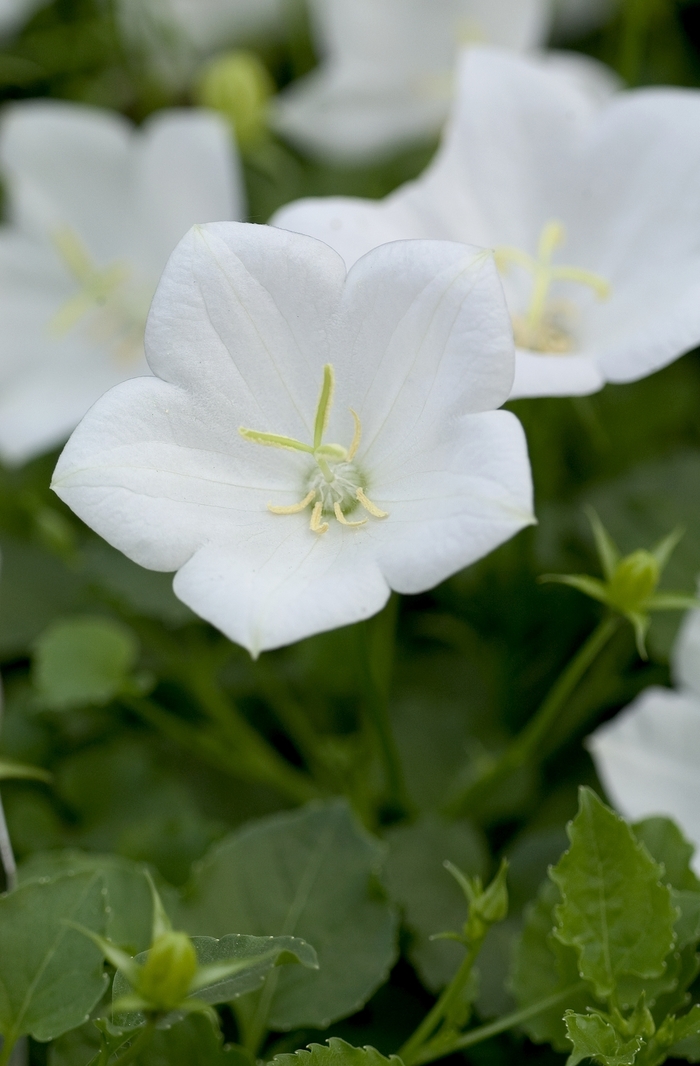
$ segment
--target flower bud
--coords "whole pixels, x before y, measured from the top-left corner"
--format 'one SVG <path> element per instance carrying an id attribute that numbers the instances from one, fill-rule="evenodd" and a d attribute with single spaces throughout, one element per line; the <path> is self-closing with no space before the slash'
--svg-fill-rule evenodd
<path id="1" fill-rule="evenodd" d="M 197 95 L 198 102 L 223 114 L 233 125 L 239 147 L 245 148 L 261 140 L 266 133 L 268 101 L 275 92 L 275 86 L 264 64 L 252 53 L 244 51 L 234 51 L 217 57 L 206 66 L 200 80 Z"/>
<path id="2" fill-rule="evenodd" d="M 198 963 L 194 947 L 189 937 L 184 933 L 171 931 L 163 934 L 155 940 L 148 953 L 148 957 L 141 970 L 138 992 L 157 1010 L 172 1010 L 187 997 L 193 979 L 198 969 Z"/>
<path id="3" fill-rule="evenodd" d="M 643 609 L 648 600 L 656 590 L 660 577 L 660 568 L 655 556 L 645 550 L 638 550 L 621 560 L 610 579 L 608 590 L 610 604 L 622 612 L 638 612 Z"/>

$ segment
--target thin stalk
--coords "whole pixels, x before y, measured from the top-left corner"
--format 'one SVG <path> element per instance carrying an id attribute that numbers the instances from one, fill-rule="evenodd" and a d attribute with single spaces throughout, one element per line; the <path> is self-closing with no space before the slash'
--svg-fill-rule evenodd
<path id="1" fill-rule="evenodd" d="M 599 624 L 565 669 L 532 719 L 501 756 L 484 774 L 469 785 L 444 808 L 448 816 L 457 817 L 468 813 L 515 771 L 530 763 L 536 765 L 540 760 L 545 741 L 565 704 L 584 675 L 620 626 L 619 616 L 607 616 Z"/>
<path id="2" fill-rule="evenodd" d="M 280 756 L 262 761 L 251 757 L 245 747 L 231 744 L 226 738 L 199 729 L 177 718 L 148 698 L 125 695 L 119 698 L 121 703 L 157 729 L 179 746 L 197 755 L 204 761 L 222 771 L 247 782 L 260 783 L 273 787 L 296 803 L 304 803 L 318 796 L 318 791 L 309 778 L 286 763 Z"/>
<path id="3" fill-rule="evenodd" d="M 1 796 L 0 798 L 0 860 L 2 864 L 5 880 L 5 891 L 11 891 L 17 886 L 17 868 Z M 4 691 L 0 677 L 0 728 L 4 713 Z"/>
<path id="4" fill-rule="evenodd" d="M 456 975 L 445 989 L 431 1010 L 426 1016 L 409 1039 L 401 1048 L 398 1053 L 405 1066 L 411 1066 L 418 1061 L 421 1051 L 430 1039 L 468 983 L 475 962 L 483 944 L 483 936 L 471 944 Z"/>
<path id="5" fill-rule="evenodd" d="M 421 1066 L 478 1044 L 511 1029 L 519 1026 L 530 1019 L 567 1001 L 585 986 L 580 982 L 520 1010 L 505 1016 L 493 1022 L 474 1029 L 438 1047 L 427 1045 L 412 1059 L 411 1066 Z"/>
<path id="6" fill-rule="evenodd" d="M 289 692 L 286 686 L 279 682 L 275 676 L 258 662 L 256 666 L 256 674 L 259 687 L 262 694 L 271 706 L 273 712 L 315 777 L 321 778 L 327 785 L 333 773 L 324 754 L 321 740 L 311 724 L 304 708 Z"/>

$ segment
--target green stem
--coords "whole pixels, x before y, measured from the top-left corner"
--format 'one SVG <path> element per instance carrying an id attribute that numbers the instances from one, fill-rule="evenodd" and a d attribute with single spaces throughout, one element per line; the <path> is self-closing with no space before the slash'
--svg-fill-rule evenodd
<path id="1" fill-rule="evenodd" d="M 541 749 L 561 710 L 584 675 L 619 627 L 621 618 L 607 615 L 600 623 L 568 665 L 535 715 L 497 761 L 485 773 L 470 784 L 445 807 L 445 813 L 452 817 L 458 817 L 470 812 L 501 783 L 519 769 L 529 763 L 535 765 L 541 760 Z"/>
<path id="2" fill-rule="evenodd" d="M 256 675 L 259 689 L 267 701 L 278 720 L 307 764 L 315 779 L 319 780 L 332 791 L 337 791 L 332 786 L 337 784 L 337 776 L 329 765 L 320 738 L 311 724 L 304 708 L 289 691 L 287 686 L 280 682 L 259 660 L 256 664 Z"/>
<path id="3" fill-rule="evenodd" d="M 148 698 L 124 695 L 120 699 L 121 703 L 134 712 L 178 745 L 196 754 L 204 761 L 233 776 L 250 783 L 261 783 L 274 788 L 296 803 L 305 803 L 319 795 L 313 783 L 309 778 L 289 765 L 271 749 L 261 759 L 259 750 L 253 751 L 243 743 L 233 744 L 229 738 L 202 731 L 161 708 L 158 704 Z M 260 746 L 266 745 L 264 741 L 260 737 Z"/>
<path id="4" fill-rule="evenodd" d="M 483 943 L 483 936 L 472 942 L 457 973 L 435 1004 L 406 1043 L 401 1048 L 398 1053 L 405 1066 L 413 1066 L 418 1060 L 421 1052 L 462 992 L 468 983 L 473 967 Z"/>
<path id="5" fill-rule="evenodd" d="M 147 1045 L 153 1037 L 155 1030 L 155 1026 L 153 1022 L 147 1022 L 145 1026 L 129 1047 L 126 1052 L 116 1058 L 111 1066 L 125 1066 L 136 1058 Z"/>
<path id="6" fill-rule="evenodd" d="M 3 1043 L 2 1048 L 0 1051 L 0 1066 L 7 1066 L 17 1041 L 17 1037 L 13 1034 L 8 1034 L 3 1037 Z"/>
<path id="7" fill-rule="evenodd" d="M 569 1000 L 586 985 L 580 982 L 518 1011 L 505 1016 L 491 1023 L 479 1027 L 459 1036 L 449 1043 L 433 1046 L 427 1045 L 411 1060 L 411 1066 L 421 1066 L 483 1042 L 508 1030 L 519 1026 L 530 1019 Z"/>

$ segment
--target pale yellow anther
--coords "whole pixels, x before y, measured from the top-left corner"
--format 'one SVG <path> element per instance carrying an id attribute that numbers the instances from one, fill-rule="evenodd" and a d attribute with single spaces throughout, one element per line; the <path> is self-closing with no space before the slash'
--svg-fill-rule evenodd
<path id="1" fill-rule="evenodd" d="M 356 492 L 356 498 L 363 508 L 372 516 L 379 519 L 389 517 L 389 513 L 384 511 L 379 508 L 367 497 L 362 489 L 358 488 Z"/>
<path id="2" fill-rule="evenodd" d="M 314 499 L 316 494 L 312 489 L 304 498 L 296 504 L 289 506 L 276 506 L 268 503 L 267 507 L 271 513 L 279 515 L 292 515 L 300 513 L 307 508 Z"/>
<path id="3" fill-rule="evenodd" d="M 351 444 L 347 452 L 347 460 L 351 462 L 354 458 L 361 442 L 362 434 L 362 428 L 360 419 L 356 412 L 350 407 L 350 412 L 353 418 L 355 427 L 354 434 Z"/>
<path id="4" fill-rule="evenodd" d="M 518 346 L 555 354 L 569 351 L 573 346 L 571 339 L 558 323 L 557 316 L 552 314 L 549 296 L 552 285 L 557 281 L 566 281 L 590 287 L 600 300 L 608 299 L 612 288 L 607 280 L 593 272 L 573 266 L 556 266 L 552 264 L 553 253 L 566 241 L 566 229 L 560 221 L 552 220 L 544 226 L 538 242 L 538 254 L 536 258 L 516 247 L 501 247 L 494 250 L 495 262 L 501 271 L 505 273 L 510 265 L 516 265 L 530 273 L 533 278 L 532 296 L 526 314 L 514 316 L 514 329 Z"/>
<path id="5" fill-rule="evenodd" d="M 362 519 L 358 521 L 351 521 L 346 518 L 342 511 L 340 503 L 336 502 L 334 505 L 334 511 L 337 521 L 345 526 L 352 527 L 356 527 L 361 526 L 367 523 L 368 519 Z"/>
<path id="6" fill-rule="evenodd" d="M 125 264 L 115 263 L 101 270 L 92 260 L 88 251 L 78 236 L 71 229 L 64 228 L 58 230 L 52 235 L 53 243 L 68 269 L 80 286 L 78 293 L 67 300 L 49 322 L 49 330 L 54 336 L 63 337 L 91 310 L 104 304 L 129 277 L 130 269 Z"/>
<path id="7" fill-rule="evenodd" d="M 329 523 L 322 521 L 322 504 L 319 500 L 314 506 L 311 517 L 310 524 L 311 531 L 319 535 L 324 534 L 329 530 Z"/>

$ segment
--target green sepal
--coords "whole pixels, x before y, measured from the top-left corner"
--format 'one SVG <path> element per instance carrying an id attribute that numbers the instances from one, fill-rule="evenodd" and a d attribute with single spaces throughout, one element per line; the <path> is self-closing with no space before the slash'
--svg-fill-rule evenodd
<path id="1" fill-rule="evenodd" d="M 7 760 L 0 760 L 0 781 L 5 780 L 34 780 L 49 784 L 53 782 L 53 776 L 50 772 L 40 768 L 22 764 Z"/>
<path id="2" fill-rule="evenodd" d="M 549 574 L 538 577 L 539 583 L 557 583 L 566 585 L 575 589 L 594 599 L 607 605 L 609 602 L 607 585 L 599 579 L 586 575 L 564 575 Z"/>
<path id="3" fill-rule="evenodd" d="M 610 580 L 621 560 L 621 554 L 615 543 L 592 506 L 588 505 L 584 509 L 590 523 L 602 569 L 606 579 Z"/>
<path id="4" fill-rule="evenodd" d="M 69 919 L 64 919 L 64 924 L 73 928 L 88 938 L 97 946 L 104 956 L 117 970 L 121 971 L 134 988 L 139 984 L 140 968 L 134 959 L 104 937 Z"/>

